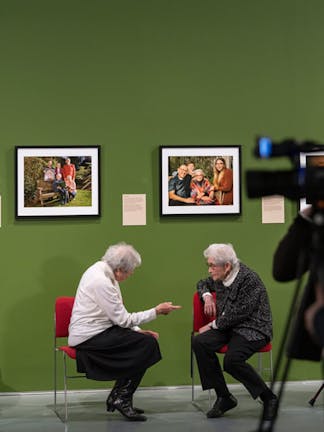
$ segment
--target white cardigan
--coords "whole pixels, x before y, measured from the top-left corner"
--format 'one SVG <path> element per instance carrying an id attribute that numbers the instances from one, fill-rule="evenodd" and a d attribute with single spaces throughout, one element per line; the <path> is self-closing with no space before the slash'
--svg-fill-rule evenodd
<path id="1" fill-rule="evenodd" d="M 134 330 L 139 330 L 138 325 L 154 320 L 156 316 L 155 308 L 135 313 L 129 313 L 124 306 L 119 285 L 114 276 L 112 269 L 104 261 L 98 261 L 86 270 L 81 279 L 77 290 L 69 328 L 68 345 L 75 346 L 111 327 L 115 325 L 126 328 L 131 328 Z"/>

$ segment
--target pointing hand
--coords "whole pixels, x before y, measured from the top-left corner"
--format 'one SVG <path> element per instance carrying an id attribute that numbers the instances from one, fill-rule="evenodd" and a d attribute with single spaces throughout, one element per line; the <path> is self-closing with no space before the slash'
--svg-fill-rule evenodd
<path id="1" fill-rule="evenodd" d="M 156 306 L 155 308 L 157 315 L 163 314 L 164 315 L 168 315 L 171 311 L 175 310 L 180 309 L 183 307 L 178 305 L 173 305 L 172 302 L 165 302 Z"/>

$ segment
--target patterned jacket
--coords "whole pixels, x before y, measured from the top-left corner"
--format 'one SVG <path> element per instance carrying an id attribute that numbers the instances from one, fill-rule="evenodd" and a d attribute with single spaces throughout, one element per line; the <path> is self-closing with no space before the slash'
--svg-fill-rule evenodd
<path id="1" fill-rule="evenodd" d="M 241 335 L 251 341 L 259 340 L 265 337 L 269 342 L 272 338 L 272 319 L 269 301 L 265 286 L 257 274 L 242 263 L 240 263 L 240 269 L 235 279 L 231 285 L 226 287 L 219 281 L 216 282 L 210 277 L 197 283 L 197 289 L 202 302 L 203 300 L 203 293 L 216 291 L 216 323 L 218 330 L 225 331 L 231 330 Z"/>

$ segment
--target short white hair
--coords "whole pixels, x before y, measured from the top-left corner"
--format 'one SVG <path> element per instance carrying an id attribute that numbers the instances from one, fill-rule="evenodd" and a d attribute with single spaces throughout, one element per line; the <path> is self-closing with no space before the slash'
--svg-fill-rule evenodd
<path id="1" fill-rule="evenodd" d="M 206 176 L 205 175 L 205 174 L 203 170 L 201 169 L 197 169 L 192 172 L 192 177 L 194 177 L 200 175 Z"/>
<path id="2" fill-rule="evenodd" d="M 214 264 L 222 264 L 229 263 L 233 266 L 237 265 L 239 261 L 236 254 L 235 250 L 231 244 L 210 244 L 206 250 L 204 250 L 203 254 L 206 259 L 211 259 Z"/>
<path id="3" fill-rule="evenodd" d="M 124 241 L 119 243 L 111 246 L 109 246 L 101 260 L 105 262 L 111 267 L 114 272 L 118 269 L 127 272 L 131 272 L 137 267 L 141 265 L 141 257 L 139 253 L 135 249 L 132 245 L 126 244 Z"/>

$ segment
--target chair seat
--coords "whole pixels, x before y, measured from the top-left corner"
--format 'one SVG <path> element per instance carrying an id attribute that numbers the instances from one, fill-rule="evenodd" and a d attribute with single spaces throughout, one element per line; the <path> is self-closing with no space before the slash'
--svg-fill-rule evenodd
<path id="1" fill-rule="evenodd" d="M 272 349 L 272 343 L 270 342 L 264 346 L 257 351 L 261 353 L 264 352 L 270 352 Z M 223 354 L 227 352 L 228 350 L 228 345 L 224 345 L 216 352 L 221 353 Z"/>
<path id="2" fill-rule="evenodd" d="M 258 350 L 258 352 L 270 352 L 272 349 L 272 343 L 270 342 L 265 345 L 265 346 Z"/>
<path id="3" fill-rule="evenodd" d="M 72 359 L 76 359 L 76 349 L 69 346 L 58 346 L 57 349 L 64 352 Z"/>

